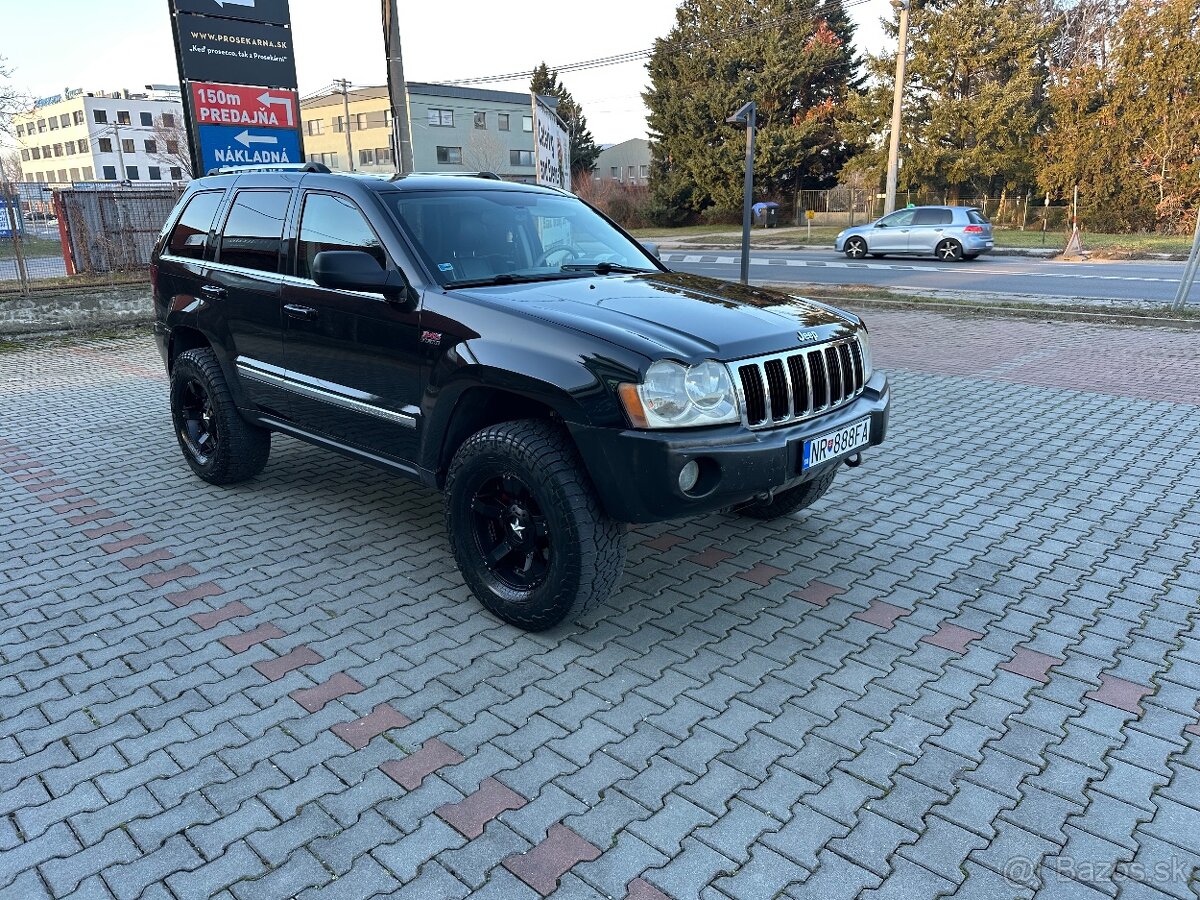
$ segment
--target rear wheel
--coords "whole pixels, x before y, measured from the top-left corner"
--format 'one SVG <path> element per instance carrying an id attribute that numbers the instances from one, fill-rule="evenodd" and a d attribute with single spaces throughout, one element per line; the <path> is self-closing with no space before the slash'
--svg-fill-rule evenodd
<path id="1" fill-rule="evenodd" d="M 748 517 L 763 520 L 775 519 L 809 507 L 828 492 L 836 476 L 837 468 L 833 466 L 827 473 L 795 487 L 776 493 L 770 501 L 753 501 L 733 509 L 735 513 Z"/>
<path id="2" fill-rule="evenodd" d="M 846 256 L 852 259 L 862 259 L 867 253 L 867 245 L 865 240 L 857 235 L 848 239 L 844 246 L 844 252 Z"/>
<path id="3" fill-rule="evenodd" d="M 524 420 L 493 425 L 468 438 L 453 458 L 446 486 L 446 519 L 450 542 L 465 581 L 483 605 L 504 621 L 532 632 L 547 629 L 606 600 L 614 588 L 624 568 L 623 526 L 605 515 L 575 450 L 561 430 L 546 421 Z"/>
<path id="4" fill-rule="evenodd" d="M 261 472 L 268 460 L 271 443 L 271 431 L 251 425 L 238 412 L 215 354 L 208 347 L 187 350 L 176 359 L 171 371 L 171 406 L 176 435 L 186 461 L 198 477 L 212 484 L 225 485 L 248 480 Z"/>
<path id="5" fill-rule="evenodd" d="M 959 261 L 963 259 L 963 250 L 961 245 L 956 241 L 951 239 L 947 239 L 939 242 L 935 249 L 935 256 L 942 261 Z"/>

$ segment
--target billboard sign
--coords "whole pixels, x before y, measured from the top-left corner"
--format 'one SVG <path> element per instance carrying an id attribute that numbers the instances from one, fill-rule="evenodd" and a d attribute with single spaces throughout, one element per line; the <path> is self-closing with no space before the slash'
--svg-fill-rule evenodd
<path id="1" fill-rule="evenodd" d="M 177 17 L 178 43 L 180 69 L 183 80 L 294 88 L 297 84 L 291 30 L 285 26 L 179 13 Z"/>
<path id="2" fill-rule="evenodd" d="M 215 168 L 243 165 L 268 165 L 302 163 L 299 133 L 293 129 L 257 128 L 216 125 L 200 125 L 198 129 L 202 160 L 202 170 L 207 172 Z"/>
<path id="3" fill-rule="evenodd" d="M 264 23 L 286 25 L 291 21 L 288 0 L 176 0 L 175 7 L 179 12 L 190 13 Z"/>
<path id="4" fill-rule="evenodd" d="M 553 110 L 537 95 L 533 95 L 536 172 L 537 183 L 571 191 L 570 142 L 565 125 Z"/>
<path id="5" fill-rule="evenodd" d="M 292 90 L 268 89 L 247 86 L 200 82 L 193 82 L 191 86 L 192 112 L 197 125 L 231 125 L 276 128 L 297 128 L 299 121 L 296 92 Z"/>

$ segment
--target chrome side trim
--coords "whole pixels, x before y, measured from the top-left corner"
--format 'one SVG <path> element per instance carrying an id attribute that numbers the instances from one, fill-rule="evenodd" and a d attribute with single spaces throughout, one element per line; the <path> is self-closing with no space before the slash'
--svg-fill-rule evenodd
<path id="1" fill-rule="evenodd" d="M 417 416 L 387 409 L 339 394 L 321 389 L 298 381 L 290 371 L 258 361 L 238 360 L 236 364 L 239 374 L 251 380 L 349 410 L 395 423 L 408 428 L 416 428 Z"/>

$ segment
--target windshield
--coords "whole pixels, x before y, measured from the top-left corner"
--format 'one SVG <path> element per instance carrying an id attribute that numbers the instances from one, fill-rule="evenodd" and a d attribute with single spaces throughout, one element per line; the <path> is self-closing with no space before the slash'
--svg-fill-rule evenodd
<path id="1" fill-rule="evenodd" d="M 483 191 L 391 192 L 383 196 L 442 285 L 574 277 L 595 272 L 627 271 L 648 272 L 659 271 L 640 248 L 585 204 L 573 197 L 518 191 L 487 190 Z"/>

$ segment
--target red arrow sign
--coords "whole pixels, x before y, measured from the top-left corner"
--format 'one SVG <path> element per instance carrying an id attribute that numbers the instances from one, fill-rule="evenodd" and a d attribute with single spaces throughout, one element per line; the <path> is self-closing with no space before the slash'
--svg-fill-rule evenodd
<path id="1" fill-rule="evenodd" d="M 295 128 L 299 126 L 296 91 L 214 83 L 192 82 L 193 117 L 198 125 L 234 125 L 264 127 Z"/>

